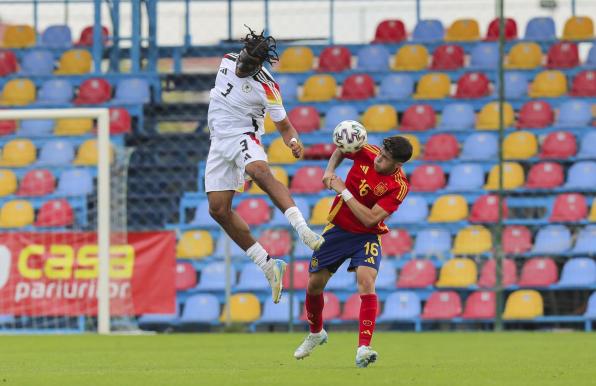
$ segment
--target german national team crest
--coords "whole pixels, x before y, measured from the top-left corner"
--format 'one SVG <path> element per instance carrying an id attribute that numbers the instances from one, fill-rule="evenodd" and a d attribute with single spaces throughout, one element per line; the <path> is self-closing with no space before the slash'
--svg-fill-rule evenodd
<path id="1" fill-rule="evenodd" d="M 382 196 L 388 189 L 387 185 L 383 182 L 381 182 L 375 186 L 374 190 L 374 194 L 377 196 Z"/>
<path id="2" fill-rule="evenodd" d="M 318 265 L 318 259 L 314 257 L 311 260 L 311 269 L 316 269 Z"/>
<path id="3" fill-rule="evenodd" d="M 252 91 L 252 86 L 248 83 L 244 83 L 242 86 L 242 90 L 246 93 L 248 93 Z"/>

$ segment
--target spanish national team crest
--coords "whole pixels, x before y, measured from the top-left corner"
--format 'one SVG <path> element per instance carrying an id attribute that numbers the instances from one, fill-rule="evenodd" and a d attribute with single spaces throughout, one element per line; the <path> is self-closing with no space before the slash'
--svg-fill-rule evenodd
<path id="1" fill-rule="evenodd" d="M 383 182 L 381 182 L 375 186 L 374 190 L 374 194 L 377 196 L 381 196 L 386 193 L 388 189 L 387 185 Z"/>
<path id="2" fill-rule="evenodd" d="M 244 83 L 242 86 L 242 90 L 246 93 L 247 93 L 251 92 L 252 88 L 252 86 L 248 83 Z"/>
<path id="3" fill-rule="evenodd" d="M 318 259 L 314 257 L 311 260 L 311 268 L 313 269 L 317 268 L 318 264 Z"/>

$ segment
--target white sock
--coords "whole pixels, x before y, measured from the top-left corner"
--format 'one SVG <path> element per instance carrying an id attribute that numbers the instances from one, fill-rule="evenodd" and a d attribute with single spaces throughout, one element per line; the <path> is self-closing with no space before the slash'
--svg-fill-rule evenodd
<path id="1" fill-rule="evenodd" d="M 294 206 L 287 209 L 284 214 L 294 229 L 300 234 L 307 229 L 309 229 L 303 216 L 298 207 Z"/>
<path id="2" fill-rule="evenodd" d="M 249 248 L 246 253 L 256 265 L 260 267 L 264 272 L 268 272 L 272 266 L 273 262 L 273 259 L 267 259 L 268 255 L 267 251 L 264 249 L 260 243 L 257 242 Z"/>

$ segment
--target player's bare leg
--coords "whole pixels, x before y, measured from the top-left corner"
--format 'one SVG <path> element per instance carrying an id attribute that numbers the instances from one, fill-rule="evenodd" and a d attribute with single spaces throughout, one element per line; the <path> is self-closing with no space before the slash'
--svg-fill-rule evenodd
<path id="1" fill-rule="evenodd" d="M 320 248 L 324 241 L 323 237 L 317 234 L 310 229 L 306 223 L 305 219 L 292 198 L 288 189 L 274 177 L 270 170 L 269 165 L 264 161 L 254 161 L 245 166 L 245 171 L 261 189 L 267 193 L 275 205 L 282 211 L 298 234 L 301 240 L 310 248 L 315 251 Z"/>
<path id="2" fill-rule="evenodd" d="M 281 298 L 282 288 L 282 280 L 286 268 L 286 264 L 283 260 L 277 259 L 271 259 L 263 247 L 254 238 L 251 234 L 249 226 L 236 212 L 232 210 L 232 199 L 234 195 L 234 191 L 215 191 L 207 193 L 208 198 L 210 215 L 218 222 L 234 242 L 244 250 L 254 263 L 262 269 L 272 288 L 272 296 L 274 303 L 278 303 Z"/>
<path id="3" fill-rule="evenodd" d="M 373 268 L 365 266 L 359 266 L 356 271 L 358 290 L 361 298 L 361 302 L 359 318 L 359 339 L 355 362 L 358 367 L 367 367 L 370 363 L 374 363 L 378 357 L 378 353 L 371 348 L 370 344 L 375 327 L 378 302 L 377 296 L 375 292 L 375 283 L 377 275 L 377 270 Z"/>

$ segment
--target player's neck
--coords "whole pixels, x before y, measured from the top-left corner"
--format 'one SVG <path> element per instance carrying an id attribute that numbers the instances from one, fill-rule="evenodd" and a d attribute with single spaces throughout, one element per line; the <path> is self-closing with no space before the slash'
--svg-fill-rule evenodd
<path id="1" fill-rule="evenodd" d="M 386 173 L 381 173 L 379 174 L 386 175 L 392 175 L 398 172 L 400 168 L 400 166 L 398 166 L 390 172 Z"/>

